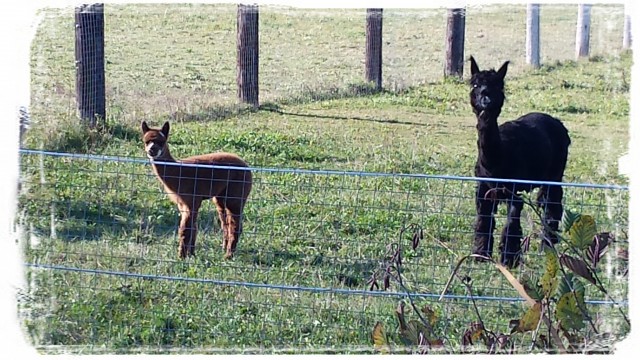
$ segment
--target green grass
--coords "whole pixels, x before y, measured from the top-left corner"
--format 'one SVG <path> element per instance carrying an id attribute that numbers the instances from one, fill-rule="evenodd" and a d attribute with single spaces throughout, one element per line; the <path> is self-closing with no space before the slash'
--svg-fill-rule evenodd
<path id="1" fill-rule="evenodd" d="M 28 282 L 20 302 L 26 331 L 33 344 L 44 352 L 70 351 L 78 353 L 193 352 L 371 352 L 370 332 L 378 320 L 392 330 L 397 296 L 387 297 L 226 285 L 208 280 L 361 291 L 382 259 L 387 243 L 397 240 L 402 226 L 418 222 L 428 234 L 419 249 L 405 252 L 405 281 L 413 291 L 438 295 L 457 260 L 470 251 L 474 213 L 474 182 L 400 176 L 376 177 L 257 171 L 237 257 L 222 261 L 221 236 L 213 205 L 206 204 L 201 213 L 196 257 L 185 261 L 177 260 L 177 210 L 163 194 L 148 165 L 22 155 L 23 190 L 19 205 L 26 230 L 23 243 L 27 263 L 147 275 L 141 278 L 26 267 Z M 72 11 L 47 12 L 32 48 L 32 127 L 26 135 L 25 147 L 54 151 L 143 157 L 138 124 L 144 119 L 157 126 L 172 120 L 170 144 L 174 156 L 181 157 L 219 150 L 237 152 L 254 167 L 337 170 L 413 174 L 472 176 L 476 153 L 475 121 L 468 104 L 468 86 L 460 81 L 440 81 L 444 19 L 442 10 L 385 10 L 384 92 L 372 93 L 360 83 L 364 48 L 363 10 L 298 10 L 264 7 L 260 12 L 262 109 L 251 111 L 235 104 L 235 7 L 224 5 L 107 5 L 105 18 L 107 70 L 108 130 L 104 133 L 85 130 L 75 118 Z M 544 67 L 528 71 L 520 58 L 525 35 L 513 33 L 524 23 L 524 6 L 474 8 L 467 16 L 467 52 L 474 55 L 482 67 L 499 66 L 506 58 L 514 61 L 507 76 L 507 101 L 501 117 L 508 120 L 530 111 L 545 111 L 562 119 L 572 135 L 566 182 L 628 184 L 617 172 L 617 158 L 627 150 L 631 55 L 616 48 L 621 27 L 621 7 L 594 7 L 592 59 L 574 62 L 570 34 L 575 26 L 565 7 L 544 5 L 542 15 Z M 617 248 L 626 248 L 628 192 L 565 187 L 565 206 L 594 216 L 601 231 L 613 231 L 619 240 L 608 253 L 603 274 L 616 299 L 627 299 L 627 279 L 617 273 L 624 264 L 615 256 Z M 466 326 L 476 318 L 468 301 L 420 299 L 437 311 L 438 330 L 456 350 Z M 517 293 L 485 264 L 471 264 L 462 270 L 473 278 L 476 295 L 517 297 Z M 496 330 L 507 332 L 509 320 L 520 316 L 522 303 L 479 301 L 484 320 Z M 618 325 L 615 311 L 601 308 L 616 336 L 626 336 L 628 329 Z M 532 214 L 527 210 L 523 224 L 526 233 L 539 231 Z M 455 283 L 449 293 L 464 296 L 464 286 Z M 189 282 L 158 279 L 152 276 L 188 278 Z M 501 207 L 497 229 L 503 225 L 505 211 Z M 589 297 L 602 298 L 591 290 Z"/>

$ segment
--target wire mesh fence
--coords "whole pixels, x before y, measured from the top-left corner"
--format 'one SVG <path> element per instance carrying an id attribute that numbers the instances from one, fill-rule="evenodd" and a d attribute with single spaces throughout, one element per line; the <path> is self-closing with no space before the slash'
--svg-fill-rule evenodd
<path id="1" fill-rule="evenodd" d="M 346 100 L 365 93 L 366 9 L 296 9 L 261 5 L 259 12 L 259 100 L 265 112 L 249 113 L 238 126 L 209 122 L 197 128 L 186 121 L 226 119 L 238 109 L 238 7 L 234 5 L 106 5 L 104 13 L 105 84 L 108 134 L 93 133 L 67 120 L 76 118 L 73 10 L 47 11 L 33 46 L 31 129 L 24 146 L 52 151 L 21 150 L 20 210 L 28 286 L 20 298 L 26 328 L 36 346 L 49 349 L 78 347 L 76 352 L 372 352 L 371 331 L 378 321 L 395 328 L 397 301 L 410 299 L 435 311 L 435 327 L 454 353 L 478 309 L 484 322 L 494 330 L 509 333 L 511 320 L 521 316 L 526 306 L 514 288 L 487 263 L 464 263 L 458 273 L 473 282 L 473 298 L 464 283 L 455 280 L 441 299 L 440 295 L 459 258 L 471 252 L 475 217 L 475 179 L 441 173 L 467 174 L 472 167 L 476 136 L 464 86 L 436 87 L 443 74 L 446 9 L 383 9 L 382 35 L 382 62 L 382 87 L 392 95 L 384 101 L 405 108 L 377 107 L 373 113 L 362 113 L 380 99 L 365 99 L 351 109 L 339 105 L 323 110 L 323 99 Z M 528 101 L 504 110 L 509 114 L 538 110 L 558 113 L 572 128 L 572 147 L 565 191 L 564 208 L 594 217 L 599 230 L 613 236 L 600 271 L 611 298 L 589 289 L 586 296 L 593 323 L 615 336 L 629 333 L 621 313 L 627 312 L 628 187 L 577 183 L 610 181 L 610 160 L 628 140 L 618 120 L 628 115 L 627 68 L 617 60 L 594 81 L 590 74 L 610 60 L 578 65 L 557 62 L 574 58 L 575 6 L 543 5 L 540 11 L 542 64 L 574 69 L 559 82 L 520 85 Z M 222 231 L 214 204 L 206 201 L 200 210 L 195 257 L 178 259 L 179 212 L 163 191 L 145 159 L 130 157 L 138 154 L 139 122 L 145 120 L 171 119 L 180 125 L 171 141 L 179 154 L 222 149 L 241 152 L 253 168 L 254 184 L 244 215 L 244 230 L 233 260 L 223 260 Z M 465 53 L 497 63 L 524 57 L 526 5 L 467 7 Z M 621 54 L 622 6 L 593 6 L 591 54 Z M 403 246 L 403 284 L 392 283 L 388 289 L 371 289 L 371 275 L 384 266 L 390 246 Z M 527 265 L 543 260 L 538 248 L 541 225 L 533 209 L 525 208 L 522 225 L 532 244 L 518 277 L 533 271 Z M 552 87 L 566 89 L 603 89 L 606 105 L 592 100 L 602 95 L 552 93 L 547 104 L 543 96 Z M 420 226 L 425 235 L 419 247 L 412 249 L 408 226 Z M 525 73 L 525 63 L 515 60 L 508 73 L 515 78 Z M 507 217 L 503 206 L 496 217 L 496 238 Z M 521 350 L 529 348 L 531 339 L 518 337 Z M 410 97 L 405 90 L 427 83 Z M 95 151 L 115 156 L 87 155 Z M 612 138 L 598 138 L 605 130 Z"/>
<path id="2" fill-rule="evenodd" d="M 473 300 L 462 283 L 453 283 L 441 301 L 437 301 L 459 258 L 471 252 L 474 217 L 475 180 L 464 177 L 264 168 L 254 168 L 254 186 L 245 213 L 244 231 L 233 260 L 223 260 L 222 237 L 215 206 L 207 204 L 201 208 L 196 256 L 182 261 L 177 255 L 179 215 L 148 168 L 148 160 L 23 150 L 20 158 L 23 178 L 20 208 L 27 229 L 25 251 L 30 284 L 25 305 L 30 311 L 27 328 L 37 345 L 80 345 L 89 351 L 129 351 L 147 346 L 160 351 L 163 346 L 189 347 L 193 351 L 291 351 L 370 352 L 370 332 L 377 320 L 395 325 L 394 310 L 398 300 L 408 295 L 436 310 L 439 331 L 449 334 L 449 346 L 454 346 L 474 315 L 474 299 L 486 323 L 508 334 L 510 319 L 517 319 L 524 309 L 522 300 L 507 281 L 485 263 L 465 264 L 459 272 L 473 279 Z M 587 302 L 597 315 L 595 321 L 616 332 L 622 320 L 618 308 L 626 308 L 627 291 L 626 259 L 619 254 L 627 249 L 628 193 L 627 187 L 565 183 L 565 208 L 595 217 L 599 230 L 609 232 L 615 240 L 606 256 L 603 278 L 617 304 L 598 293 L 587 292 Z M 403 245 L 403 287 L 395 285 L 385 291 L 370 288 L 369 279 L 384 261 L 386 251 L 392 242 Z M 421 246 L 413 250 L 401 230 L 410 224 L 419 224 L 426 234 Z M 536 241 L 540 226 L 532 209 L 524 209 L 523 230 Z M 527 262 L 542 258 L 535 244 L 527 254 Z M 499 230 L 505 218 L 503 208 L 496 217 Z"/>

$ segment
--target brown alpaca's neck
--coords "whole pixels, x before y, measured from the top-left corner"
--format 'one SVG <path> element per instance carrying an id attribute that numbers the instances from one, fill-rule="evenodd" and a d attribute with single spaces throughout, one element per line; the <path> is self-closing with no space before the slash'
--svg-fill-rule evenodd
<path id="1" fill-rule="evenodd" d="M 478 162 L 485 171 L 491 173 L 493 177 L 497 177 L 500 175 L 496 172 L 500 170 L 501 162 L 501 140 L 497 120 L 497 116 L 488 116 L 483 113 L 477 116 L 477 124 L 478 138 L 477 142 L 478 150 Z"/>
<path id="2" fill-rule="evenodd" d="M 168 146 L 163 149 L 162 155 L 159 157 L 151 160 L 153 170 L 156 175 L 163 183 L 167 184 L 167 179 L 175 178 L 175 166 L 162 164 L 163 163 L 176 163 L 177 161 L 171 155 Z"/>

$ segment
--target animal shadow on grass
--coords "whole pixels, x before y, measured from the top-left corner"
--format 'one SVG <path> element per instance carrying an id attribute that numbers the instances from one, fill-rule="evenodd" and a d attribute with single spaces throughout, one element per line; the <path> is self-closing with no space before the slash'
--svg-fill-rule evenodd
<path id="1" fill-rule="evenodd" d="M 120 243 L 136 243 L 152 245 L 164 242 L 172 246 L 177 244 L 177 232 L 179 225 L 179 216 L 174 216 L 174 211 L 162 208 L 151 212 L 143 207 L 125 203 L 113 204 L 108 207 L 90 206 L 85 201 L 70 201 L 55 204 L 47 211 L 54 211 L 55 238 L 64 241 L 74 242 L 83 241 L 97 241 L 107 239 L 113 239 Z M 206 247 L 219 248 L 218 237 L 222 231 L 214 208 L 201 211 L 202 220 L 200 226 L 202 233 L 205 237 Z M 46 236 L 52 236 L 51 227 L 51 212 L 45 214 L 32 214 L 27 216 L 27 221 L 33 225 L 32 230 L 39 234 Z M 122 211 L 112 212 L 105 209 L 121 209 Z"/>
<path id="2" fill-rule="evenodd" d="M 332 286 L 343 286 L 355 288 L 362 288 L 365 284 L 372 271 L 379 265 L 377 260 L 355 259 L 344 259 L 335 257 L 325 256 L 320 253 L 312 254 L 302 251 L 298 251 L 285 248 L 281 249 L 267 248 L 251 246 L 251 248 L 239 251 L 238 260 L 244 263 L 249 263 L 263 267 L 280 268 L 287 267 L 292 264 L 300 265 L 314 273 L 319 273 L 326 280 L 331 282 Z"/>

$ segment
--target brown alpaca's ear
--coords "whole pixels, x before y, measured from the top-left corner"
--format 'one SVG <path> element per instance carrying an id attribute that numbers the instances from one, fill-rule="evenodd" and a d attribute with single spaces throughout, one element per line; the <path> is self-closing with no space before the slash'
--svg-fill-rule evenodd
<path id="1" fill-rule="evenodd" d="M 474 75 L 480 71 L 478 66 L 473 56 L 470 56 L 471 66 L 471 73 L 472 77 Z"/>
<path id="2" fill-rule="evenodd" d="M 141 125 L 142 133 L 144 134 L 150 130 L 149 126 L 147 125 L 146 121 L 142 121 Z"/>
<path id="3" fill-rule="evenodd" d="M 497 72 L 501 79 L 504 79 L 506 75 L 509 62 L 510 61 L 506 61 L 500 68 Z"/>
<path id="4" fill-rule="evenodd" d="M 164 138 L 168 138 L 170 127 L 168 120 L 167 122 L 165 122 L 161 130 L 161 133 L 166 137 Z"/>

